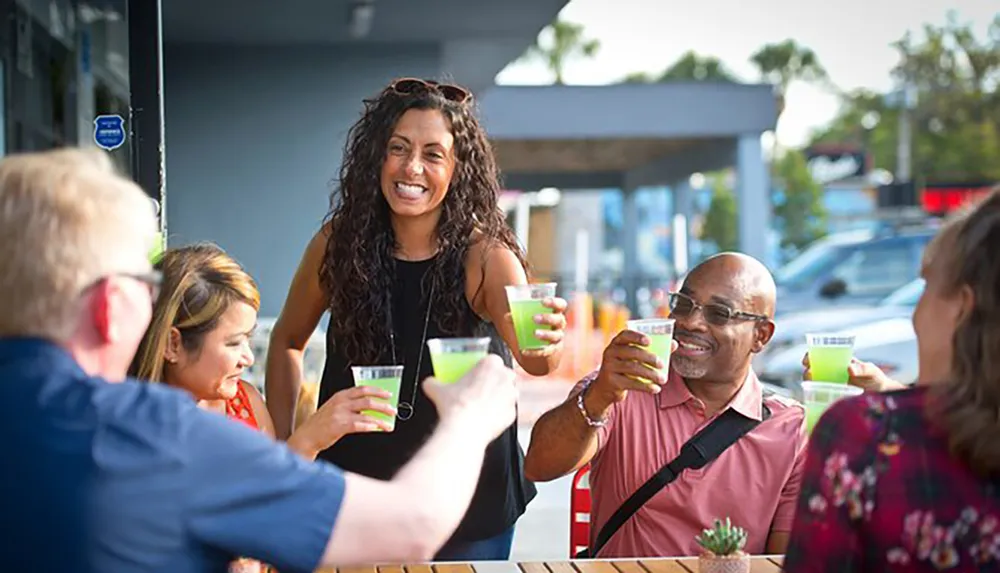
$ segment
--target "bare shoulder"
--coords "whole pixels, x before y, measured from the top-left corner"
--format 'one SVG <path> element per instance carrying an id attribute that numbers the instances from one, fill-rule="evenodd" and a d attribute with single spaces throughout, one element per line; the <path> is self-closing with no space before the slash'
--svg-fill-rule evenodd
<path id="1" fill-rule="evenodd" d="M 502 270 L 508 268 L 517 268 L 523 272 L 522 264 L 513 250 L 508 246 L 498 241 L 479 236 L 474 236 L 469 248 L 466 260 L 467 268 L 489 271 Z"/>
<path id="2" fill-rule="evenodd" d="M 525 283 L 527 279 L 525 270 L 516 254 L 506 245 L 498 241 L 488 239 L 481 236 L 474 236 L 466 257 L 465 273 L 467 298 L 475 312 L 485 319 L 493 314 L 488 307 L 488 299 L 502 302 L 507 305 L 503 287 L 507 285 Z"/>

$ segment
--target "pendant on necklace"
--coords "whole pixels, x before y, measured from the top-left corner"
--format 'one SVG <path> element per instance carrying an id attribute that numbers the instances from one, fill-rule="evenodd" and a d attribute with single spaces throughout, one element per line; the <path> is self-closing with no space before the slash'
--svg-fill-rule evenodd
<path id="1" fill-rule="evenodd" d="M 414 411 L 413 406 L 406 402 L 402 402 L 398 404 L 397 411 L 397 418 L 403 421 L 409 420 L 412 416 Z"/>

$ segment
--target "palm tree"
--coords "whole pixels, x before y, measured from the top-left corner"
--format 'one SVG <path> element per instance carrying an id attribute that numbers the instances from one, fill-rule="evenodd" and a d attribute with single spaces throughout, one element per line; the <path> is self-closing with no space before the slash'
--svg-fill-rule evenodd
<path id="1" fill-rule="evenodd" d="M 541 59 L 547 66 L 554 76 L 554 84 L 564 85 L 564 73 L 566 64 L 572 59 L 579 57 L 593 57 L 601 47 L 598 40 L 585 38 L 584 29 L 582 25 L 558 19 L 540 33 L 533 45 L 529 47 L 525 57 Z"/>
<path id="2" fill-rule="evenodd" d="M 765 45 L 752 55 L 750 61 L 759 69 L 762 80 L 771 83 L 776 87 L 778 100 L 778 116 L 784 111 L 785 101 L 785 96 L 790 85 L 794 81 L 799 80 L 819 83 L 828 88 L 837 90 L 830 81 L 827 72 L 812 49 L 798 44 L 795 40 L 789 39 L 779 43 Z"/>
<path id="3" fill-rule="evenodd" d="M 713 56 L 702 56 L 692 51 L 688 51 L 662 73 L 658 80 L 662 82 L 676 80 L 718 81 L 735 82 L 739 80 L 732 74 L 718 58 Z"/>
<path id="4" fill-rule="evenodd" d="M 702 56 L 693 51 L 688 51 L 659 75 L 654 76 L 646 72 L 635 72 L 628 75 L 620 81 L 624 83 L 648 83 L 678 81 L 715 81 L 738 82 L 737 77 L 725 67 L 721 60 L 713 56 Z"/>

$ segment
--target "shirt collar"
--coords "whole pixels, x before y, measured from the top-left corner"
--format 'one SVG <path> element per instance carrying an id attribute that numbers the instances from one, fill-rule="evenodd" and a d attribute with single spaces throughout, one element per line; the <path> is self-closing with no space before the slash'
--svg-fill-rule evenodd
<path id="1" fill-rule="evenodd" d="M 730 407 L 747 417 L 758 421 L 762 420 L 763 393 L 761 384 L 751 367 L 740 389 L 726 407 Z M 671 369 L 667 381 L 659 395 L 659 405 L 661 409 L 676 407 L 696 399 L 690 391 L 681 376 Z"/>

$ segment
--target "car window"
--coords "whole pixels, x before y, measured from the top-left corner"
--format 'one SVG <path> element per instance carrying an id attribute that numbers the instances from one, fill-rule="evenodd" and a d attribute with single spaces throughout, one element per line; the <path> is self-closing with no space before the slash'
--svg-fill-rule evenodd
<path id="1" fill-rule="evenodd" d="M 844 251 L 843 247 L 820 242 L 809 247 L 799 255 L 777 270 L 774 274 L 775 281 L 779 286 L 792 289 L 798 289 L 808 287 L 824 272 L 842 258 Z"/>
<path id="2" fill-rule="evenodd" d="M 844 260 L 833 269 L 832 276 L 846 282 L 848 294 L 854 296 L 885 296 L 902 286 L 914 280 L 917 275 L 915 245 L 911 240 L 890 240 L 859 245 Z"/>
<path id="3" fill-rule="evenodd" d="M 898 289 L 881 301 L 880 305 L 887 306 L 915 306 L 924 290 L 925 284 L 925 280 L 921 278 L 911 282 L 904 286 Z"/>

